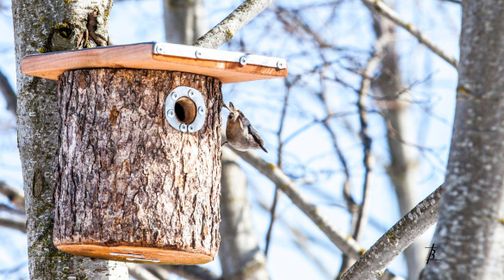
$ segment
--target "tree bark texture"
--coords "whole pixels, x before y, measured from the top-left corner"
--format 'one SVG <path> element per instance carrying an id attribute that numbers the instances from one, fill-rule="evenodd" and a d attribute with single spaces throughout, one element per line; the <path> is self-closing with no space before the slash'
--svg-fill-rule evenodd
<path id="1" fill-rule="evenodd" d="M 269 279 L 265 257 L 260 247 L 254 231 L 251 210 L 251 206 L 249 201 L 246 175 L 238 163 L 239 157 L 232 153 L 229 149 L 225 148 L 222 154 L 222 194 L 221 198 L 222 212 L 222 222 L 221 227 L 222 243 L 219 253 L 219 257 L 221 264 L 223 278 L 229 280 L 234 279 L 265 280 Z"/>
<path id="2" fill-rule="evenodd" d="M 482 1 L 463 1 L 463 14 L 460 45 L 461 53 L 454 128 L 445 183 L 447 188 L 441 198 L 439 217 L 433 243 L 437 246 L 436 261 L 429 263 L 422 274 L 422 279 L 504 279 L 504 196 L 504 117 L 504 54 L 504 0 L 484 0 Z"/>
<path id="3" fill-rule="evenodd" d="M 212 260 L 219 246 L 221 152 L 220 111 L 222 101 L 220 81 L 214 78 L 193 74 L 155 70 L 105 69 L 67 71 L 61 76 L 59 82 L 59 103 L 61 120 L 59 162 L 59 186 L 55 194 L 56 202 L 54 242 L 58 248 L 68 252 L 103 258 L 133 261 L 147 261 L 177 264 L 205 263 Z M 164 108 L 165 97 L 177 86 L 188 86 L 197 89 L 204 95 L 207 115 L 202 129 L 194 133 L 183 133 L 171 127 L 165 119 Z"/>
<path id="4" fill-rule="evenodd" d="M 26 54 L 40 53 L 66 49 L 75 49 L 98 44 L 90 38 L 88 27 L 92 29 L 94 37 L 107 38 L 108 17 L 112 3 L 110 0 L 82 1 L 50 0 L 12 0 L 12 8 L 17 68 L 17 88 L 18 92 L 17 109 L 17 123 L 18 143 L 22 165 L 27 221 L 27 229 L 29 268 L 30 279 L 128 279 L 127 267 L 122 263 L 77 257 L 58 251 L 52 244 L 54 196 L 56 181 L 59 118 L 56 91 L 56 83 L 22 75 L 19 66 L 20 61 Z M 90 14 L 93 20 L 94 24 L 89 24 Z"/>

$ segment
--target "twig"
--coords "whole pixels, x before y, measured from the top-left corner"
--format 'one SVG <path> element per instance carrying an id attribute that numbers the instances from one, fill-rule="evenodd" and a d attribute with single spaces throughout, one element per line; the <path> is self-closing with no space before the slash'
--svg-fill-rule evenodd
<path id="1" fill-rule="evenodd" d="M 0 217 L 0 227 L 5 227 L 13 229 L 15 229 L 24 233 L 26 233 L 26 221 L 24 220 L 18 220 L 11 218 L 4 217 Z"/>
<path id="2" fill-rule="evenodd" d="M 371 151 L 372 143 L 372 139 L 369 134 L 368 129 L 368 123 L 366 109 L 367 96 L 371 85 L 371 77 L 373 73 L 378 67 L 380 64 L 384 42 L 388 40 L 387 36 L 380 36 L 376 44 L 375 52 L 368 61 L 363 73 L 358 95 L 357 107 L 359 112 L 360 132 L 363 148 L 363 155 L 364 177 L 362 191 L 362 200 L 358 212 L 355 226 L 352 235 L 354 239 L 358 240 L 365 224 L 367 220 L 367 207 L 370 187 L 369 189 L 370 178 L 372 169 L 372 156 Z"/>
<path id="3" fill-rule="evenodd" d="M 6 212 L 10 214 L 19 215 L 25 215 L 25 213 L 24 211 L 9 205 L 2 203 L 0 203 L 0 211 L 2 211 Z"/>
<path id="4" fill-rule="evenodd" d="M 131 263 L 127 263 L 128 271 L 130 275 L 131 276 L 137 280 L 158 280 L 163 279 L 158 277 L 149 271 L 144 267 L 140 265 Z"/>
<path id="5" fill-rule="evenodd" d="M 327 101 L 327 88 L 325 84 L 324 76 L 325 68 L 322 68 L 320 75 L 321 92 L 318 96 L 320 100 L 323 104 L 325 108 L 327 115 L 323 120 L 322 125 L 329 134 L 331 139 L 333 148 L 340 163 L 342 167 L 345 176 L 343 184 L 343 196 L 346 202 L 349 212 L 353 215 L 357 209 L 357 205 L 351 194 L 351 186 L 350 177 L 351 177 L 348 165 L 345 157 L 342 151 L 339 146 L 337 136 L 335 131 L 331 128 L 330 123 L 331 118 L 334 114 L 331 109 Z M 327 64 L 327 61 L 321 53 L 321 57 Z"/>
<path id="6" fill-rule="evenodd" d="M 423 200 L 403 217 L 376 242 L 358 261 L 343 274 L 340 280 L 361 279 L 371 279 L 378 278 L 386 267 L 395 257 L 409 246 L 413 242 L 415 238 L 424 233 L 430 226 L 436 222 L 438 214 L 439 201 L 444 188 L 441 186 Z"/>
<path id="7" fill-rule="evenodd" d="M 232 150 L 234 152 L 268 178 L 274 183 L 279 186 L 280 190 L 304 213 L 309 217 L 312 221 L 329 239 L 335 245 L 345 254 L 353 258 L 358 259 L 365 251 L 352 237 L 348 236 L 346 237 L 331 225 L 327 220 L 320 212 L 319 208 L 305 200 L 305 199 L 297 189 L 298 188 L 283 171 L 273 164 L 265 161 L 256 155 L 249 152 L 244 152 Z M 400 279 L 387 270 L 384 273 L 389 277 L 397 277 L 394 279 Z"/>
<path id="8" fill-rule="evenodd" d="M 17 97 L 14 90 L 9 82 L 7 78 L 1 70 L 0 72 L 0 92 L 2 92 L 7 104 L 7 110 L 13 114 L 14 116 L 16 115 L 17 105 Z"/>
<path id="9" fill-rule="evenodd" d="M 170 272 L 189 280 L 217 280 L 220 278 L 209 270 L 200 266 L 194 265 L 162 265 L 160 267 L 169 271 Z"/>
<path id="10" fill-rule="evenodd" d="M 373 73 L 380 64 L 384 44 L 388 37 L 389 36 L 380 36 L 376 41 L 374 53 L 369 59 L 361 74 L 362 77 L 359 89 L 357 92 L 358 98 L 357 105 L 360 127 L 360 132 L 359 134 L 362 142 L 363 158 L 362 163 L 364 167 L 364 174 L 362 188 L 362 197 L 361 202 L 357 209 L 355 217 L 352 217 L 352 237 L 358 241 L 364 228 L 367 223 L 368 215 L 367 216 L 370 187 L 372 167 L 372 155 L 371 151 L 372 147 L 372 139 L 369 134 L 368 127 L 368 118 L 366 108 L 367 97 L 371 86 L 372 77 Z M 340 275 L 352 264 L 354 259 L 348 256 L 344 256 L 338 275 Z M 345 189 L 344 194 L 346 199 L 346 193 L 350 191 Z"/>
<path id="11" fill-rule="evenodd" d="M 279 217 L 277 222 L 280 223 L 291 232 L 292 237 L 292 241 L 299 251 L 307 257 L 314 265 L 320 272 L 329 278 L 330 274 L 326 267 L 323 264 L 321 260 L 317 254 L 311 250 L 309 242 L 315 242 L 313 237 L 307 236 L 307 234 L 298 228 L 291 225 L 286 221 L 280 217 Z M 270 212 L 270 210 L 266 203 L 262 201 L 258 201 L 259 206 L 266 212 Z"/>
<path id="12" fill-rule="evenodd" d="M 280 124 L 276 134 L 277 134 L 278 147 L 277 150 L 277 166 L 282 169 L 282 162 L 283 142 L 281 137 L 283 130 L 285 122 L 290 92 L 291 85 L 286 81 L 286 91 L 284 97 L 282 109 L 280 119 Z M 265 245 L 264 254 L 267 258 L 274 222 L 275 222 L 276 209 L 279 197 L 279 187 L 275 185 L 275 190 L 272 205 L 270 211 L 270 220 L 267 231 L 265 239 Z"/>
<path id="13" fill-rule="evenodd" d="M 11 186 L 10 186 L 3 181 L 0 181 L 0 193 L 6 196 L 11 203 L 12 203 L 21 210 L 24 211 L 25 209 L 25 204 L 24 197 L 23 193 L 19 190 Z"/>
<path id="14" fill-rule="evenodd" d="M 327 42 L 316 32 L 305 22 L 303 21 L 295 11 L 292 11 L 280 6 L 278 6 L 275 11 L 280 22 L 282 22 L 286 28 L 290 28 L 291 26 L 300 28 L 303 32 L 312 38 L 317 43 L 319 48 L 323 49 L 326 48 L 331 48 L 335 46 Z M 291 24 L 289 20 L 293 22 Z"/>
<path id="15" fill-rule="evenodd" d="M 335 229 L 321 214 L 318 208 L 314 205 L 306 201 L 290 178 L 286 175 L 275 165 L 267 162 L 255 155 L 249 152 L 243 152 L 232 150 L 243 159 L 272 181 L 290 198 L 292 202 L 312 220 L 327 236 L 333 243 L 345 253 L 355 258 L 359 258 L 363 248 L 359 246 L 353 238 L 346 237 Z"/>
<path id="16" fill-rule="evenodd" d="M 451 65 L 456 68 L 458 63 L 457 60 L 449 55 L 431 41 L 417 28 L 412 24 L 400 18 L 398 14 L 392 9 L 386 5 L 383 1 L 379 0 L 362 0 L 371 10 L 382 15 L 401 27 L 413 36 L 417 38 L 419 42 L 423 44 L 440 57 Z"/>
<path id="17" fill-rule="evenodd" d="M 223 20 L 196 41 L 195 45 L 198 46 L 210 48 L 216 48 L 229 41 L 233 37 L 236 32 L 253 19 L 264 10 L 272 3 L 272 0 L 246 0 Z"/>
<path id="18" fill-rule="evenodd" d="M 443 2 L 448 2 L 458 4 L 462 4 L 461 0 L 440 0 Z"/>
<path id="19" fill-rule="evenodd" d="M 157 265 L 146 264 L 142 266 L 151 273 L 160 279 L 170 279 L 170 272 L 166 269 L 163 268 L 158 265 Z"/>

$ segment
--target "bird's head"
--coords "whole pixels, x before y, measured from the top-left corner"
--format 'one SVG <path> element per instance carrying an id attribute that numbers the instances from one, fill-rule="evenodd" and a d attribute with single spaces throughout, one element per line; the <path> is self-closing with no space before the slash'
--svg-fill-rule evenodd
<path id="1" fill-rule="evenodd" d="M 240 116 L 240 111 L 234 107 L 233 103 L 231 101 L 229 104 L 229 107 L 224 104 L 224 107 L 228 109 L 229 110 L 228 121 L 236 122 Z"/>

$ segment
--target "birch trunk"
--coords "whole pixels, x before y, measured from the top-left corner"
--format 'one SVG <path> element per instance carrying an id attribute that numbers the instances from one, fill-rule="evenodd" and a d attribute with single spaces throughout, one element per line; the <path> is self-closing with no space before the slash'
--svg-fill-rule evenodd
<path id="1" fill-rule="evenodd" d="M 57 251 L 52 242 L 54 201 L 53 195 L 56 184 L 59 116 L 55 82 L 25 76 L 20 72 L 19 65 L 20 59 L 28 54 L 67 49 L 76 49 L 86 46 L 90 47 L 102 44 L 107 38 L 107 22 L 112 2 L 108 0 L 99 0 L 95 1 L 31 0 L 24 1 L 14 0 L 12 4 L 15 37 L 16 60 L 18 65 L 17 74 L 18 104 L 17 114 L 18 142 L 22 164 L 25 197 L 26 201 L 29 271 L 31 279 L 129 279 L 126 266 L 117 262 L 94 260 L 88 258 L 76 257 Z M 88 26 L 92 29 L 93 35 L 100 43 L 85 39 L 85 33 L 89 33 Z M 94 22 L 89 23 L 90 17 Z"/>
<path id="2" fill-rule="evenodd" d="M 455 120 L 446 179 L 446 189 L 441 198 L 439 218 L 433 242 L 437 247 L 434 261 L 429 262 L 422 274 L 422 279 L 504 279 L 504 195 L 504 115 L 504 50 L 504 0 L 483 0 L 481 1 L 463 1 L 463 13 L 460 46 L 461 51 Z"/>

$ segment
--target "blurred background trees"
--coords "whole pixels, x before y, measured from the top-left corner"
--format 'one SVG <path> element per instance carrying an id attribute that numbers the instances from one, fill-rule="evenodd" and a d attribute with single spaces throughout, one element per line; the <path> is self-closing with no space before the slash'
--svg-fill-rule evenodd
<path id="1" fill-rule="evenodd" d="M 284 186 L 261 175 L 259 171 L 231 152 L 223 154 L 222 201 L 222 243 L 218 261 L 199 267 L 148 266 L 128 265 L 131 276 L 137 279 L 156 279 L 175 274 L 188 279 L 208 279 L 222 276 L 228 279 L 333 279 L 355 262 L 355 256 L 342 253 L 328 233 L 334 228 L 342 237 L 351 236 L 363 248 L 368 248 L 403 215 L 441 184 L 444 176 L 452 127 L 457 73 L 449 58 L 458 56 L 461 9 L 457 1 L 389 1 L 385 2 L 407 25 L 400 27 L 375 10 L 371 1 L 344 0 L 274 1 L 268 9 L 239 31 L 221 48 L 284 57 L 288 59 L 289 77 L 284 80 L 257 82 L 225 86 L 223 90 L 226 102 L 231 101 L 243 110 L 265 139 L 269 153 L 259 155 L 278 167 L 297 189 L 301 202 L 283 194 Z M 16 67 L 14 35 L 12 10 L 21 5 L 0 0 L 0 69 L 0 138 L 0 240 L 0 279 L 28 278 L 24 220 L 23 185 L 17 144 L 14 95 L 24 91 L 16 83 Z M 110 14 L 108 33 L 113 44 L 158 41 L 190 44 L 229 14 L 241 1 L 122 0 L 115 2 Z M 432 230 L 409 248 L 389 266 L 390 273 L 415 280 L 426 261 Z M 53 85 L 47 85 L 44 96 L 32 92 L 24 107 L 50 103 Z M 70 7 L 58 16 L 42 6 L 33 5 L 31 14 L 41 14 L 32 23 L 34 27 L 42 17 L 61 17 L 78 11 Z M 17 36 L 17 47 L 34 52 L 46 51 L 35 45 L 22 45 Z M 320 231 L 325 225 L 312 223 L 313 217 L 324 216 L 331 229 Z M 37 143 L 44 134 L 33 133 L 32 137 L 18 140 Z M 302 205 L 316 208 L 315 214 L 306 216 Z M 406 30 L 408 26 L 420 31 L 423 37 L 416 37 Z M 441 55 L 428 46 L 430 42 L 443 51 Z M 62 256 L 62 262 L 75 262 Z M 25 112 L 26 120 L 34 117 Z M 83 47 L 75 44 L 66 48 Z"/>

